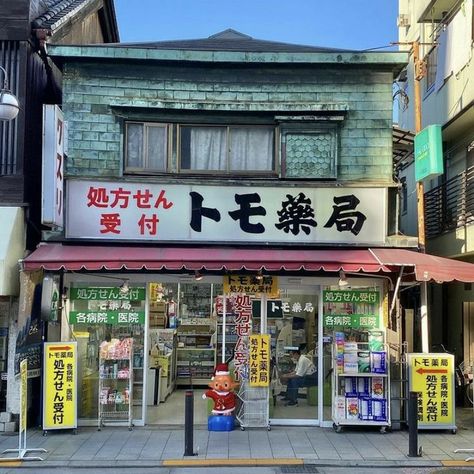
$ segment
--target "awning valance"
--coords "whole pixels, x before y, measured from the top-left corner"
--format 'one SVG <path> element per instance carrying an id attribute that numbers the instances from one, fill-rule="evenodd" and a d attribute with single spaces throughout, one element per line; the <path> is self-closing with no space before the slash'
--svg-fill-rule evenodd
<path id="1" fill-rule="evenodd" d="M 51 271 L 65 270 L 70 271 L 98 271 L 102 270 L 115 271 L 125 270 L 132 271 L 144 270 L 151 271 L 167 270 L 172 271 L 193 271 L 197 270 L 218 271 L 280 271 L 337 272 L 341 270 L 347 272 L 378 273 L 398 272 L 403 265 L 406 276 L 418 281 L 448 282 L 455 280 L 465 282 L 474 282 L 474 264 L 403 249 L 292 249 L 266 249 L 214 247 L 194 247 L 190 248 L 168 247 L 95 246 L 51 244 L 44 244 L 23 260 L 23 270 L 30 271 L 41 269 Z"/>

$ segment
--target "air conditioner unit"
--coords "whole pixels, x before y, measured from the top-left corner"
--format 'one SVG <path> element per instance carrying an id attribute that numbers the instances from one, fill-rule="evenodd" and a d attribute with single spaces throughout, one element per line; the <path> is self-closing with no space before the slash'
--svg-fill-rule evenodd
<path id="1" fill-rule="evenodd" d="M 399 14 L 397 20 L 397 26 L 400 27 L 409 27 L 410 25 L 410 18 L 408 14 Z"/>

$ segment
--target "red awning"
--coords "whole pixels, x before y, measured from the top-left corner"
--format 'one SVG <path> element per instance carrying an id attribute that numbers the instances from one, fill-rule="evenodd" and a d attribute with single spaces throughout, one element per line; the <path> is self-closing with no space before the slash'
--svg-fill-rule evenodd
<path id="1" fill-rule="evenodd" d="M 340 271 L 373 273 L 382 272 L 399 272 L 401 266 L 405 266 L 404 275 L 420 281 L 448 282 L 455 280 L 465 282 L 474 282 L 474 264 L 403 249 L 319 249 L 313 250 L 291 249 L 262 249 L 195 247 L 191 248 L 165 247 L 93 246 L 50 244 L 43 244 L 23 260 L 23 268 L 27 271 L 42 269 L 51 271 L 64 270 L 70 271 L 127 270 L 131 271 L 142 270 L 156 271 L 163 270 L 177 271 L 181 270 L 236 271 L 244 270 L 253 271 L 317 271 L 336 272 Z"/>
<path id="2" fill-rule="evenodd" d="M 29 271 L 40 269 L 53 271 L 58 270 L 78 271 L 115 270 L 219 270 L 236 271 L 243 270 L 256 271 L 260 270 L 269 271 L 300 271 L 298 270 L 336 272 L 340 270 L 347 272 L 356 272 L 361 271 L 370 273 L 382 271 L 391 272 L 384 265 L 379 263 L 369 250 L 363 249 L 308 250 L 294 249 L 248 249 L 198 247 L 186 248 L 167 247 L 163 248 L 144 247 L 102 246 L 84 246 L 53 244 L 43 244 L 23 260 L 23 269 Z"/>
<path id="3" fill-rule="evenodd" d="M 376 249 L 370 249 L 379 263 L 392 268 L 401 266 L 410 267 L 414 267 L 415 277 L 416 281 L 434 281 L 440 283 L 453 281 L 468 282 L 474 282 L 474 264 L 453 259 L 426 254 L 404 249 L 398 249 L 378 248 Z"/>

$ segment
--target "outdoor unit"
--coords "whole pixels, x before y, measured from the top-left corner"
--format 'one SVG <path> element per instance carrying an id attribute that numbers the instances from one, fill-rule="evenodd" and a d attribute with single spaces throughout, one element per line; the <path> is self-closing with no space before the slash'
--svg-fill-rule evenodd
<path id="1" fill-rule="evenodd" d="M 409 27 L 410 25 L 410 19 L 408 14 L 399 14 L 397 20 L 397 26 L 400 27 Z"/>

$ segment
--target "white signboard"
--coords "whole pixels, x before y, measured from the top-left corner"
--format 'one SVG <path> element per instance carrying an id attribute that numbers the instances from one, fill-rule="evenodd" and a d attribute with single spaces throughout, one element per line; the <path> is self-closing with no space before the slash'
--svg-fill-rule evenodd
<path id="1" fill-rule="evenodd" d="M 327 188 L 228 186 L 204 186 L 68 180 L 66 238 L 150 241 L 257 242 L 379 244 L 384 243 L 386 234 L 386 202 L 387 190 L 383 188 Z"/>
<path id="2" fill-rule="evenodd" d="M 42 224 L 53 227 L 62 228 L 64 220 L 63 201 L 63 193 L 64 181 L 63 177 L 64 159 L 64 123 L 63 114 L 57 105 L 43 105 L 43 155 L 42 178 Z"/>

